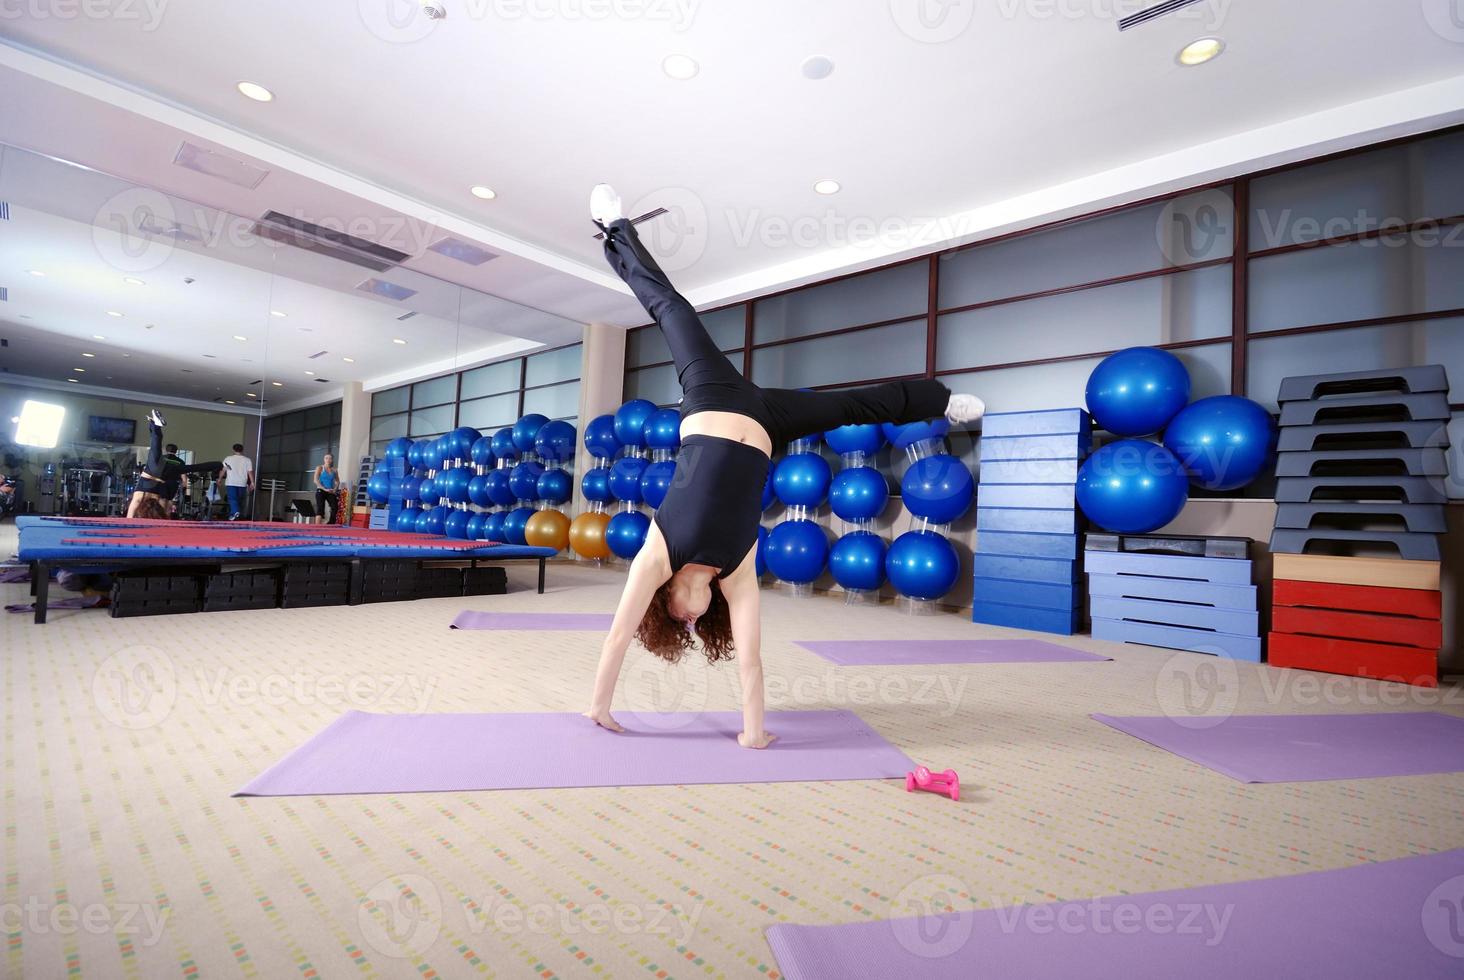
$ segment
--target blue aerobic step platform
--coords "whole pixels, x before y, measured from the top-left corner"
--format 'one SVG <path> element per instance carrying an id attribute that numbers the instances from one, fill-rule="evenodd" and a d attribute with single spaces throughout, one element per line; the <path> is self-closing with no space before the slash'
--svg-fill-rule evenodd
<path id="1" fill-rule="evenodd" d="M 1171 536 L 1148 537 L 1158 551 L 1085 549 L 1084 560 L 1089 586 L 1089 606 L 1093 638 L 1196 652 L 1255 662 L 1262 660 L 1257 594 L 1246 539 L 1182 539 Z M 1141 549 L 1147 536 L 1125 535 L 1124 548 Z M 1092 535 L 1095 544 L 1111 547 L 1110 535 Z M 1206 558 L 1204 554 L 1230 556 Z"/>
<path id="2" fill-rule="evenodd" d="M 1074 501 L 1077 472 L 1092 443 L 1092 422 L 1086 410 L 1072 408 L 1033 412 L 987 414 L 982 423 L 980 482 L 977 498 L 977 534 L 973 588 L 973 622 L 1069 635 L 1079 630 L 1084 615 L 1080 544 L 1083 522 Z"/>

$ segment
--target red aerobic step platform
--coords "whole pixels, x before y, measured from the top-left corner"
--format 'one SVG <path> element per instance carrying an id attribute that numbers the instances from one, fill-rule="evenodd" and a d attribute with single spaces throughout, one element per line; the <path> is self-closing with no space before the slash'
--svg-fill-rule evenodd
<path id="1" fill-rule="evenodd" d="M 1430 688 L 1437 687 L 1437 651 L 1411 647 L 1273 632 L 1269 634 L 1268 663 L 1274 667 L 1286 667 L 1398 682 Z"/>
<path id="2" fill-rule="evenodd" d="M 1377 613 L 1437 620 L 1442 616 L 1442 597 L 1439 591 L 1431 590 L 1395 588 L 1276 579 L 1273 584 L 1273 606 L 1289 606 Z"/>

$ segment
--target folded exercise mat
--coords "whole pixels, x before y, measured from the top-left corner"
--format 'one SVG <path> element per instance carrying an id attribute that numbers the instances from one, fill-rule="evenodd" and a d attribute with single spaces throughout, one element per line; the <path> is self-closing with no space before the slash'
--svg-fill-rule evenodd
<path id="1" fill-rule="evenodd" d="M 1398 713 L 1308 715 L 1237 715 L 1224 718 L 1114 717 L 1095 713 L 1090 717 L 1113 728 L 1237 780 L 1252 783 L 1334 780 L 1464 772 L 1464 718 L 1433 712 L 1402 712 Z"/>
<path id="2" fill-rule="evenodd" d="M 766 750 L 744 749 L 735 741 L 742 724 L 740 712 L 614 713 L 627 731 L 615 734 L 574 713 L 444 714 L 379 714 L 351 711 L 248 784 L 237 796 L 274 796 L 462 791 L 470 790 L 877 779 L 903 777 L 915 764 L 850 711 L 769 712 L 765 727 L 779 739 Z"/>
<path id="3" fill-rule="evenodd" d="M 972 980 L 976 978 L 1071 978 L 1127 980 L 1138 977 L 1182 977 L 1188 980 L 1231 980 L 1248 977 L 1325 977 L 1331 980 L 1374 980 L 1381 977 L 1458 978 L 1464 965 L 1464 935 L 1457 919 L 1464 890 L 1464 849 L 1336 870 L 1187 889 L 828 926 L 776 925 L 766 936 L 786 980 L 842 980 L 853 977 L 904 977 L 921 980 Z"/>
<path id="4" fill-rule="evenodd" d="M 1107 661 L 1111 658 L 1039 640 L 922 640 L 892 639 L 888 640 L 794 641 L 797 645 L 825 659 L 844 666 L 970 664 L 1039 663 Z"/>
<path id="5" fill-rule="evenodd" d="M 100 608 L 106 606 L 106 596 L 81 596 L 49 600 L 46 607 L 51 610 L 62 609 L 83 609 Z M 35 603 L 20 603 L 5 605 L 5 611 L 9 613 L 31 613 L 35 611 Z"/>
<path id="6" fill-rule="evenodd" d="M 458 615 L 450 625 L 451 629 L 468 630 L 581 631 L 608 631 L 614 617 L 609 614 L 581 613 L 531 613 L 464 611 Z"/>

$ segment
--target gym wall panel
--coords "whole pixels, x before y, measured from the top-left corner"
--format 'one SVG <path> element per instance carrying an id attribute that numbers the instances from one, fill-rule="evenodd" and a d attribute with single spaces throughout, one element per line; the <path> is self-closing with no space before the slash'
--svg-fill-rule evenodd
<path id="1" fill-rule="evenodd" d="M 794 388 L 848 383 L 851 379 L 924 374 L 925 366 L 925 348 L 926 319 L 921 319 L 846 334 L 754 350 L 752 364 L 752 380 L 761 387 Z"/>
<path id="2" fill-rule="evenodd" d="M 442 433 L 454 428 L 455 406 L 451 404 L 446 404 L 424 409 L 417 409 L 412 412 L 409 428 L 409 436 L 415 439 Z"/>
<path id="3" fill-rule="evenodd" d="M 404 412 L 409 409 L 411 392 L 410 386 L 403 386 L 396 388 L 375 392 L 372 396 L 372 413 L 373 417 L 399 412 Z"/>
<path id="4" fill-rule="evenodd" d="M 674 365 L 667 364 L 656 367 L 636 369 L 626 373 L 623 396 L 625 400 L 644 398 L 660 406 L 673 406 L 678 403 L 682 395 Z"/>
<path id="5" fill-rule="evenodd" d="M 412 404 L 414 409 L 429 406 L 448 404 L 454 402 L 457 397 L 457 379 L 455 374 L 415 383 L 412 387 Z"/>
<path id="6" fill-rule="evenodd" d="M 525 377 L 525 387 L 531 387 L 578 379 L 580 375 L 582 350 L 581 345 L 575 345 L 530 355 L 526 358 Z"/>
<path id="7" fill-rule="evenodd" d="M 924 314 L 927 308 L 929 275 L 927 261 L 916 261 L 756 301 L 754 309 L 754 344 L 794 338 L 850 326 Z"/>
<path id="8" fill-rule="evenodd" d="M 460 398 L 465 401 L 482 397 L 517 391 L 521 381 L 521 371 L 518 359 L 489 364 L 464 372 L 461 381 Z"/>
<path id="9" fill-rule="evenodd" d="M 745 341 L 745 305 L 738 305 L 733 307 L 700 314 L 701 318 L 713 340 L 721 350 L 729 352 L 743 348 Z M 671 353 L 659 330 L 653 327 L 629 331 L 626 341 L 626 365 L 631 368 L 671 361 Z"/>
<path id="10" fill-rule="evenodd" d="M 1076 343 L 1089 350 L 1114 350 L 1127 347 L 1229 337 L 1231 330 L 1231 269 L 1226 265 L 946 315 L 938 319 L 937 371 L 1063 356 L 1073 353 Z M 1074 327 L 1080 323 L 1082 333 L 1075 337 Z"/>
<path id="11" fill-rule="evenodd" d="M 458 424 L 472 427 L 485 431 L 490 431 L 513 423 L 518 418 L 518 391 L 511 392 L 462 402 L 459 406 Z"/>
<path id="12" fill-rule="evenodd" d="M 524 391 L 523 414 L 539 413 L 550 418 L 563 418 L 573 421 L 577 415 L 579 402 L 579 381 L 572 382 Z"/>

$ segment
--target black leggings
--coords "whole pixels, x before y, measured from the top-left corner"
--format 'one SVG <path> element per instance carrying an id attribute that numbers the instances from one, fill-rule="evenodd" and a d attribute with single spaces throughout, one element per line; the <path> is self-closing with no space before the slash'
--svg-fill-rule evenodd
<path id="1" fill-rule="evenodd" d="M 316 488 L 316 509 L 318 515 L 325 517 L 326 523 L 331 524 L 336 523 L 337 515 L 337 504 L 338 500 L 337 493 L 334 489 L 328 490 Z"/>
<path id="2" fill-rule="evenodd" d="M 645 248 L 629 220 L 619 219 L 605 228 L 604 250 L 609 264 L 626 283 L 658 325 L 669 346 L 683 391 L 682 417 L 705 411 L 725 411 L 753 418 L 765 428 L 775 449 L 792 440 L 846 425 L 890 422 L 900 424 L 943 416 L 950 396 L 949 389 L 939 381 L 927 379 L 893 382 L 835 392 L 760 388 L 744 377 L 715 345 L 690 303 L 679 294 Z"/>
<path id="3" fill-rule="evenodd" d="M 148 457 L 136 488 L 140 492 L 155 494 L 167 499 L 176 496 L 178 481 L 182 475 L 198 473 L 216 473 L 223 468 L 222 462 L 207 462 L 188 465 L 181 465 L 167 461 L 163 451 L 163 430 L 149 422 L 150 442 Z"/>

